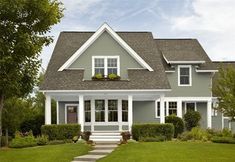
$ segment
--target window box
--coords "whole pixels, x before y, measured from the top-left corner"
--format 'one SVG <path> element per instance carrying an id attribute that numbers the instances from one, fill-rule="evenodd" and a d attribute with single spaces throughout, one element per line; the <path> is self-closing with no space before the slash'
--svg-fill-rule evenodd
<path id="1" fill-rule="evenodd" d="M 122 78 L 121 77 L 115 74 L 110 74 L 107 76 L 105 76 L 101 74 L 97 74 L 91 78 L 93 79 L 91 80 L 98 81 L 118 81 Z"/>

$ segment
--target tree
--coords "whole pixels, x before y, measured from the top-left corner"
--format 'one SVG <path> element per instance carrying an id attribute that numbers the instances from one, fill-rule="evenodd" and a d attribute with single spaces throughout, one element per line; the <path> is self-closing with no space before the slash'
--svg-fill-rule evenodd
<path id="1" fill-rule="evenodd" d="M 53 25 L 58 23 L 63 15 L 62 13 L 63 11 L 62 4 L 56 0 L 0 0 L 0 141 L 2 134 L 2 112 L 4 105 L 4 100 L 11 97 L 15 96 L 19 96 L 19 97 L 27 95 L 32 89 L 37 81 L 37 77 L 40 64 L 39 55 L 44 45 L 49 45 L 52 41 L 52 37 L 46 35 L 50 30 Z"/>
<path id="2" fill-rule="evenodd" d="M 231 66 L 227 66 L 229 67 L 221 67 L 219 70 L 218 78 L 216 80 L 213 87 L 213 94 L 215 94 L 218 98 L 218 105 L 217 110 L 218 110 L 224 114 L 224 116 L 226 116 L 230 118 L 230 122 L 235 121 L 235 68 Z"/>

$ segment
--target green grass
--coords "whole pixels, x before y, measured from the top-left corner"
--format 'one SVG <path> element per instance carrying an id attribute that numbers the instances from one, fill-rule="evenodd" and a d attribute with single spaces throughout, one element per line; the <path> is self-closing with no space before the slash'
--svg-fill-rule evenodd
<path id="1" fill-rule="evenodd" d="M 132 143 L 123 145 L 118 148 L 112 153 L 105 158 L 98 162 L 235 162 L 235 144 L 219 144 L 213 143 L 191 142 L 175 142 L 166 142 Z"/>
<path id="2" fill-rule="evenodd" d="M 18 149 L 0 149 L 0 162 L 70 162 L 73 158 L 74 157 L 79 155 L 86 154 L 90 149 L 91 148 L 87 145 L 83 144 L 75 144 L 69 143 L 71 144 L 51 145 L 43 146 L 33 147 Z"/>

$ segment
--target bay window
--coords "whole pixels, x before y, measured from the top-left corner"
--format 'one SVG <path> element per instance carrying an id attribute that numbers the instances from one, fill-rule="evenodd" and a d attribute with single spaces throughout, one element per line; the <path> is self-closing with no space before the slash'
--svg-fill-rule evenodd
<path id="1" fill-rule="evenodd" d="M 84 105 L 85 111 L 84 110 L 85 113 L 85 122 L 91 122 L 91 104 L 89 99 L 87 102 L 86 100 Z"/>
<path id="2" fill-rule="evenodd" d="M 122 100 L 122 121 L 124 122 L 128 122 L 128 101 L 126 100 Z"/>
<path id="3" fill-rule="evenodd" d="M 105 120 L 105 100 L 95 100 L 95 121 L 98 122 L 104 122 Z"/>
<path id="4" fill-rule="evenodd" d="M 118 101 L 116 100 L 108 100 L 108 121 L 111 122 L 117 122 L 118 120 Z"/>

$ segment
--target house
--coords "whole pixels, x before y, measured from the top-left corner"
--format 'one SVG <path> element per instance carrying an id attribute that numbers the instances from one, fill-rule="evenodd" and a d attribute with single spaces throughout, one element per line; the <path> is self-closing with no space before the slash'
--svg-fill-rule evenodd
<path id="1" fill-rule="evenodd" d="M 44 81 L 39 89 L 45 93 L 46 98 L 45 109 L 45 124 L 51 124 L 51 98 L 57 100 L 57 124 L 68 123 L 80 123 L 82 131 L 88 130 L 93 132 L 104 131 L 114 132 L 125 131 L 130 131 L 133 123 L 150 123 L 154 122 L 165 123 L 165 116 L 173 114 L 182 117 L 188 110 L 199 111 L 202 117 L 200 123 L 203 128 L 210 128 L 221 129 L 228 126 L 226 122 L 220 113 L 213 110 L 213 104 L 214 98 L 211 91 L 213 75 L 218 72 L 216 64 L 212 62 L 200 44 L 196 39 L 158 39 L 154 38 L 151 32 L 115 32 L 108 24 L 104 24 L 95 32 L 61 32 L 54 50 L 46 72 Z M 110 74 L 116 74 L 113 79 L 108 77 Z"/>

